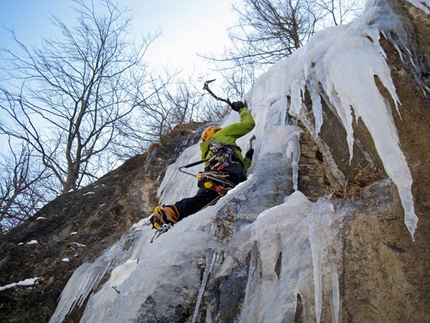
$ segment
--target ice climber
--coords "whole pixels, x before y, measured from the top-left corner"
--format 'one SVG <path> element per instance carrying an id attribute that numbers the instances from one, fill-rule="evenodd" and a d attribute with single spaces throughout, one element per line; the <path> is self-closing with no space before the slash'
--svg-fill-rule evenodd
<path id="1" fill-rule="evenodd" d="M 238 122 L 222 128 L 215 126 L 211 126 L 205 129 L 200 146 L 202 161 L 204 160 L 204 172 L 200 172 L 197 177 L 199 189 L 195 196 L 183 199 L 171 205 L 157 206 L 149 219 L 154 228 L 157 229 L 166 224 L 173 225 L 184 218 L 197 212 L 207 206 L 215 204 L 228 190 L 247 179 L 246 172 L 250 166 L 254 151 L 251 147 L 247 152 L 244 158 L 239 147 L 236 144 L 236 140 L 250 132 L 255 127 L 255 122 L 250 112 L 245 104 L 241 100 L 230 104 L 231 108 L 240 114 L 240 122 Z"/>

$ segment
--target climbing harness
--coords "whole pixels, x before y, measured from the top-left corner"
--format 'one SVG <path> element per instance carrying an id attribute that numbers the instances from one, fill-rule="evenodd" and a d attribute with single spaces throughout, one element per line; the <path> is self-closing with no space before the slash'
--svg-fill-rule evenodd
<path id="1" fill-rule="evenodd" d="M 220 196 L 224 196 L 227 192 L 236 186 L 235 184 L 225 178 L 229 176 L 226 174 L 222 174 L 209 171 L 204 171 L 206 172 L 201 172 L 196 176 L 198 180 L 198 186 L 210 190 L 215 190 Z"/>
<path id="2" fill-rule="evenodd" d="M 220 142 L 216 143 L 209 141 L 208 143 L 210 147 L 211 152 L 214 157 L 209 163 L 207 170 L 214 171 L 222 171 L 226 167 L 234 163 L 238 164 L 242 164 L 237 156 L 236 150 L 241 151 L 240 147 L 236 145 L 221 143 Z"/>
<path id="3" fill-rule="evenodd" d="M 242 164 L 236 156 L 236 149 L 241 149 L 238 146 L 224 143 L 215 143 L 208 141 L 212 155 L 213 156 L 178 168 L 180 172 L 197 178 L 199 187 L 205 188 L 210 190 L 214 190 L 222 196 L 237 185 L 226 179 L 230 175 L 221 173 L 223 169 L 232 164 Z M 207 163 L 208 165 L 203 172 L 196 174 L 182 170 L 185 168 L 189 168 L 202 163 Z"/>
<path id="4" fill-rule="evenodd" d="M 237 157 L 235 158 L 237 148 L 240 152 L 240 147 L 236 145 L 221 143 L 214 143 L 210 141 L 208 143 L 210 147 L 212 154 L 212 156 L 180 167 L 177 169 L 183 173 L 193 176 L 197 176 L 196 175 L 183 170 L 184 168 L 188 168 L 204 163 L 208 163 L 209 165 L 206 170 L 215 171 L 221 171 L 226 167 L 233 163 L 237 163 L 242 164 Z"/>

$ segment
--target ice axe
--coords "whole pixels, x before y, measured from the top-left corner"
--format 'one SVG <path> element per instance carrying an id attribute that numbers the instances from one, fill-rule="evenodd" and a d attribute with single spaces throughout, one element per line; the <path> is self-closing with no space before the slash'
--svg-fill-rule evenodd
<path id="1" fill-rule="evenodd" d="M 231 107 L 232 103 L 228 98 L 226 99 L 221 98 L 216 95 L 211 91 L 209 87 L 209 83 L 213 82 L 217 79 L 212 79 L 214 80 L 209 80 L 204 83 L 203 91 L 204 90 L 205 90 L 209 92 L 215 99 L 226 103 L 230 105 Z"/>

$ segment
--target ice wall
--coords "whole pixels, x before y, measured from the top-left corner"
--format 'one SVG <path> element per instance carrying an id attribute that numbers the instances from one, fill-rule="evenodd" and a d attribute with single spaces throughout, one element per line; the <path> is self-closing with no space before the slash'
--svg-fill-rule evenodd
<path id="1" fill-rule="evenodd" d="M 306 45 L 295 52 L 288 58 L 273 65 L 266 74 L 259 78 L 251 92 L 246 95 L 252 107 L 264 105 L 268 102 L 278 102 L 289 101 L 288 113 L 300 120 L 307 112 L 303 102 L 306 89 L 312 101 L 312 111 L 315 118 L 315 136 L 317 136 L 323 123 L 321 98 L 328 98 L 328 105 L 338 117 L 347 132 L 346 140 L 348 144 L 351 160 L 353 156 L 354 132 L 352 123 L 361 118 L 371 135 L 386 172 L 396 185 L 405 213 L 405 223 L 413 239 L 418 220 L 414 210 L 413 196 L 411 192 L 412 178 L 404 155 L 399 145 L 399 139 L 388 100 L 381 94 L 375 82 L 375 76 L 387 90 L 399 114 L 398 106 L 399 102 L 386 60 L 385 52 L 379 44 L 380 34 L 390 34 L 393 30 L 398 36 L 394 45 L 401 52 L 410 53 L 406 34 L 399 19 L 384 1 L 379 1 L 376 6 L 368 8 L 361 18 L 348 25 L 328 28 L 316 34 Z"/>
<path id="2" fill-rule="evenodd" d="M 84 264 L 70 280 L 64 291 L 56 312 L 49 322 L 61 322 L 72 307 L 88 295 L 102 272 L 112 270 L 109 280 L 95 293 L 90 296 L 81 322 L 144 322 L 166 317 L 167 322 L 186 309 L 190 314 L 188 322 L 196 322 L 207 281 L 224 279 L 236 270 L 246 277 L 243 302 L 237 305 L 239 322 L 292 322 L 298 314 L 305 322 L 322 320 L 325 304 L 330 304 L 331 322 L 339 322 L 340 303 L 338 274 L 341 267 L 339 234 L 343 218 L 348 212 L 348 208 L 337 208 L 323 196 L 314 204 L 297 190 L 297 164 L 300 157 L 299 128 L 291 124 L 288 114 L 303 121 L 307 112 L 302 100 L 306 89 L 311 95 L 315 125 L 307 125 L 316 139 L 323 123 L 322 97 L 329 97 L 329 105 L 337 115 L 347 131 L 346 139 L 353 155 L 353 111 L 356 118 L 361 118 L 368 128 L 388 174 L 397 186 L 405 211 L 405 222 L 412 237 L 417 223 L 411 193 L 411 176 L 403 154 L 399 146 L 399 141 L 389 106 L 379 92 L 374 81 L 375 74 L 389 92 L 397 109 L 398 100 L 382 48 L 378 44 L 379 34 L 398 26 L 397 18 L 383 6 L 370 7 L 363 17 L 347 26 L 329 28 L 315 35 L 306 46 L 296 51 L 291 57 L 276 64 L 262 76 L 245 98 L 256 120 L 256 129 L 238 142 L 243 150 L 247 149 L 250 135 L 256 134 L 255 155 L 248 180 L 240 184 L 215 205 L 185 219 L 153 243 L 149 243 L 153 233 L 150 228 L 137 226 L 123 241 L 133 241 L 130 248 L 120 256 L 116 251 L 122 249 L 115 246 L 94 263 L 100 265 Z M 161 203 L 171 203 L 196 191 L 195 180 L 192 176 L 178 172 L 177 168 L 201 158 L 196 144 L 187 149 L 169 169 L 159 190 Z M 224 242 L 215 233 L 216 223 L 226 220 L 228 215 L 241 224 L 233 227 L 230 239 Z M 224 125 L 240 120 L 238 114 L 233 112 L 219 124 Z M 206 312 L 208 322 L 223 310 L 207 307 Z M 272 196 L 284 194 L 284 201 L 278 202 Z M 332 158 L 332 169 L 337 170 Z"/>
<path id="3" fill-rule="evenodd" d="M 303 194 L 297 191 L 285 199 L 285 202 L 262 213 L 249 229 L 253 246 L 251 254 L 246 297 L 241 311 L 240 322 L 294 322 L 297 315 L 298 299 L 303 303 L 303 309 L 302 318 L 304 322 L 320 322 L 321 318 L 323 299 L 323 293 L 326 303 L 329 299 L 333 305 L 332 312 L 333 322 L 339 322 L 339 293 L 338 268 L 341 264 L 339 257 L 341 246 L 339 238 L 340 224 L 347 209 L 334 211 L 334 207 L 328 200 L 322 199 L 316 203 L 309 202 Z"/>

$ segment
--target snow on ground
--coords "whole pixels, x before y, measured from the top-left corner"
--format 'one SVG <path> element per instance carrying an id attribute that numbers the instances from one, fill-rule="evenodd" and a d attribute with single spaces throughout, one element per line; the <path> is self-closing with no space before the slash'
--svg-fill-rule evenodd
<path id="1" fill-rule="evenodd" d="M 40 278 L 36 277 L 34 278 L 32 278 L 26 279 L 22 281 L 15 283 L 13 283 L 3 286 L 0 287 L 0 291 L 1 291 L 18 286 L 31 286 L 35 284 L 35 282 Z"/>

